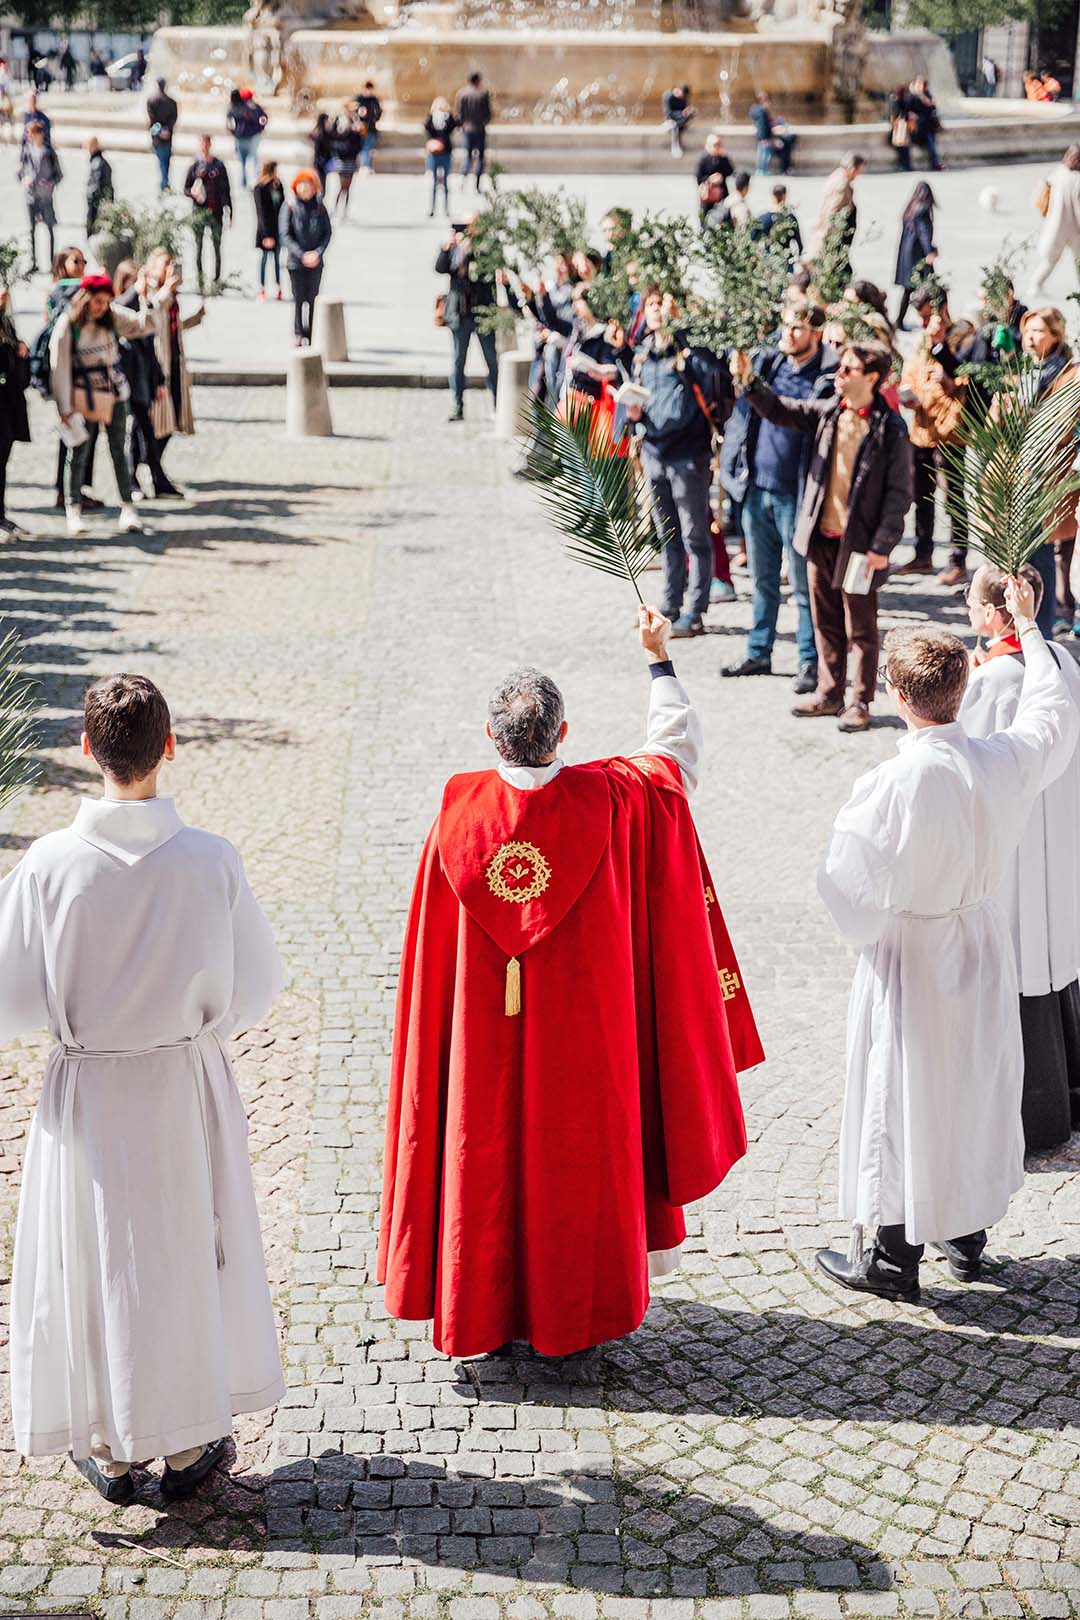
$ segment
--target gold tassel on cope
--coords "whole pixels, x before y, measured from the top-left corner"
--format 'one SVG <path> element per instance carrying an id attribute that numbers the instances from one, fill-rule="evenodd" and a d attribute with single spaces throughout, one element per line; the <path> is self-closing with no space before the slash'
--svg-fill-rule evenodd
<path id="1" fill-rule="evenodd" d="M 517 1016 L 521 1010 L 521 980 L 520 963 L 515 956 L 508 960 L 506 973 L 505 988 L 505 1016 Z"/>

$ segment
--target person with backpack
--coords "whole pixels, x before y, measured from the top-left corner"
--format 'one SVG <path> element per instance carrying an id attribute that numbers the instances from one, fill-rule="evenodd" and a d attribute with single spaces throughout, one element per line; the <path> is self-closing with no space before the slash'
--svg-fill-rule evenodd
<path id="1" fill-rule="evenodd" d="M 153 310 L 143 302 L 137 312 L 113 303 L 114 287 L 108 275 L 84 275 L 66 308 L 58 316 L 50 337 L 51 391 L 70 450 L 65 493 L 68 533 L 74 537 L 84 533 L 81 495 L 87 451 L 86 424 L 94 420 L 104 428 L 120 498 L 119 532 L 138 533 L 143 531 L 132 502 L 132 489 L 126 446 L 130 388 L 122 368 L 118 338 L 143 336 L 154 331 Z"/>
<path id="2" fill-rule="evenodd" d="M 29 362 L 27 346 L 19 340 L 12 317 L 9 290 L 0 286 L 0 534 L 15 538 L 27 538 L 27 531 L 7 516 L 5 504 L 7 467 L 14 442 L 30 442 L 29 422 L 25 394 L 29 381 Z"/>
<path id="3" fill-rule="evenodd" d="M 713 566 L 711 494 L 713 438 L 731 412 L 732 390 L 726 362 L 707 349 L 689 346 L 677 326 L 677 310 L 672 299 L 656 286 L 647 289 L 644 301 L 645 336 L 635 354 L 634 378 L 649 395 L 649 403 L 628 405 L 629 421 L 640 424 L 641 460 L 655 506 L 664 521 L 669 537 L 663 553 L 663 616 L 672 620 L 672 635 L 679 638 L 704 634 L 703 618 L 709 606 Z"/>
<path id="4" fill-rule="evenodd" d="M 44 128 L 38 119 L 26 126 L 25 141 L 20 155 L 18 178 L 26 194 L 29 220 L 29 247 L 32 273 L 37 271 L 36 240 L 36 226 L 38 222 L 45 225 L 48 238 L 48 252 L 50 263 L 55 253 L 54 233 L 56 222 L 54 203 L 55 190 L 64 176 L 55 151 L 47 141 Z"/>
<path id="5" fill-rule="evenodd" d="M 248 184 L 247 173 L 249 161 L 252 166 L 253 173 L 257 173 L 257 148 L 259 139 L 268 121 L 266 111 L 254 100 L 253 91 L 249 88 L 234 88 L 230 94 L 230 100 L 226 123 L 228 131 L 233 135 L 236 153 L 240 168 L 242 189 L 246 189 Z"/>
<path id="6" fill-rule="evenodd" d="M 55 255 L 52 265 L 52 284 L 46 301 L 45 323 L 34 338 L 29 351 L 29 383 L 42 398 L 51 399 L 51 382 L 50 341 L 56 320 L 76 290 L 86 270 L 86 261 L 82 249 L 69 245 Z M 97 423 L 88 424 L 88 437 L 83 475 L 82 506 L 84 511 L 101 509 L 103 503 L 94 498 L 88 486 L 92 483 L 97 437 Z M 58 448 L 55 509 L 62 512 L 65 508 L 65 491 L 68 448 L 61 437 Z"/>

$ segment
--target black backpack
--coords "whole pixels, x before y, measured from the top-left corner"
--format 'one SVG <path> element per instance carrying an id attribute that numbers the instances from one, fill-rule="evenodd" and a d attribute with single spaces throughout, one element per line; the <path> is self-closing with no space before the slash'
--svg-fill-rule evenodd
<path id="1" fill-rule="evenodd" d="M 60 292 L 55 308 L 46 323 L 33 340 L 30 346 L 28 360 L 30 385 L 44 398 L 51 398 L 51 370 L 50 341 L 58 316 L 67 308 L 76 287 Z"/>

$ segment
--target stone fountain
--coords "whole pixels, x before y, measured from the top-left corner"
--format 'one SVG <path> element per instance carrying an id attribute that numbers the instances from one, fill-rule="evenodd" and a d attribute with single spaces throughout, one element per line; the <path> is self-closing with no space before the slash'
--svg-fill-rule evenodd
<path id="1" fill-rule="evenodd" d="M 283 111 L 303 118 L 319 104 L 334 109 L 372 78 L 390 124 L 415 125 L 422 121 L 435 95 L 453 96 L 472 70 L 482 71 L 496 95 L 499 126 L 658 125 L 663 93 L 674 83 L 689 82 L 708 122 L 742 121 L 757 89 L 766 88 L 789 119 L 814 124 L 858 116 L 859 86 L 877 93 L 929 66 L 939 96 L 956 85 L 944 44 L 933 35 L 875 36 L 864 33 L 856 0 L 255 0 L 240 27 L 166 27 L 155 35 L 151 70 L 164 75 L 182 102 L 224 99 L 234 85 L 252 84 Z"/>

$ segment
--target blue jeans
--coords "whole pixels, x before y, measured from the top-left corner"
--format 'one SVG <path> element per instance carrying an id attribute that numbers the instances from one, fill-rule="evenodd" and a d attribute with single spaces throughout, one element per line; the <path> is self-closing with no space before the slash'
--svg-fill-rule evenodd
<path id="1" fill-rule="evenodd" d="M 747 560 L 753 583 L 752 624 L 748 642 L 748 653 L 751 658 L 766 659 L 772 655 L 781 598 L 781 568 L 786 555 L 791 594 L 797 610 L 796 642 L 799 666 L 818 663 L 811 612 L 805 559 L 795 551 L 793 540 L 799 505 L 799 497 L 762 490 L 750 485 L 742 506 L 742 527 L 747 549 Z"/>
<path id="2" fill-rule="evenodd" d="M 678 618 L 683 612 L 700 619 L 708 610 L 713 565 L 710 502 L 711 470 L 709 454 L 665 460 L 646 442 L 642 450 L 642 466 L 649 483 L 653 501 L 669 536 L 663 552 L 663 610 L 668 617 Z"/>
<path id="3" fill-rule="evenodd" d="M 248 184 L 247 172 L 249 163 L 251 164 L 253 176 L 257 177 L 258 169 L 257 156 L 258 136 L 243 137 L 235 136 L 235 148 L 241 171 L 241 187 L 246 188 Z"/>
<path id="4" fill-rule="evenodd" d="M 481 178 L 484 172 L 486 160 L 486 129 L 465 132 L 464 158 L 462 176 L 467 178 L 474 169 L 477 189 L 479 189 Z"/>
<path id="5" fill-rule="evenodd" d="M 378 135 L 376 131 L 370 131 L 365 137 L 361 151 L 360 158 L 361 167 L 368 170 L 372 169 L 375 149 L 378 142 Z"/>
<path id="6" fill-rule="evenodd" d="M 774 150 L 771 138 L 764 140 L 758 140 L 757 145 L 756 171 L 758 175 L 770 175 Z"/>
<path id="7" fill-rule="evenodd" d="M 431 176 L 432 186 L 430 211 L 433 216 L 440 188 L 442 192 L 444 212 L 449 214 L 448 195 L 448 182 L 453 154 L 448 146 L 444 152 L 426 154 L 426 167 Z"/>
<path id="8" fill-rule="evenodd" d="M 168 191 L 172 148 L 170 141 L 155 141 L 152 146 L 159 166 L 159 182 L 161 191 Z"/>

